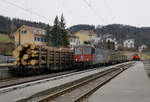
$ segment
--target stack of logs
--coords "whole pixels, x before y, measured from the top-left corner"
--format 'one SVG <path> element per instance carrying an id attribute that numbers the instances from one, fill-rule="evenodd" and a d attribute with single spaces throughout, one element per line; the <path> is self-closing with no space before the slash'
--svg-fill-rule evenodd
<path id="1" fill-rule="evenodd" d="M 73 50 L 72 50 L 69 48 L 60 48 L 44 46 L 40 46 L 32 44 L 25 44 L 21 46 L 18 46 L 13 52 L 13 56 L 15 57 L 16 61 L 15 60 L 14 65 L 23 66 L 32 66 L 45 65 L 50 66 L 48 65 L 64 64 L 71 63 L 73 60 Z"/>

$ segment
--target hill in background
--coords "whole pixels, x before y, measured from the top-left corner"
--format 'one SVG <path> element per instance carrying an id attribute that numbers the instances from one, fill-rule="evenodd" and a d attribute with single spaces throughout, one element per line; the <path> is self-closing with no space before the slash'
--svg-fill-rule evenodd
<path id="1" fill-rule="evenodd" d="M 150 48 L 150 27 L 140 27 L 142 28 L 126 25 L 118 24 L 114 24 L 103 26 L 103 25 L 96 27 L 93 25 L 82 24 L 78 25 L 75 25 L 71 27 L 68 28 L 68 30 L 72 33 L 74 33 L 81 30 L 93 30 L 96 34 L 101 35 L 109 34 L 116 38 L 118 41 L 122 41 L 129 38 L 134 38 L 137 46 L 143 44 L 145 44 L 149 46 Z M 8 17 L 0 16 L 0 33 L 5 33 L 7 34 L 11 32 L 12 31 L 14 31 L 20 27 L 20 26 L 25 25 L 32 26 L 45 29 L 47 26 L 47 24 L 39 22 L 35 22 L 29 21 L 18 19 L 17 18 L 11 19 Z"/>
<path id="2" fill-rule="evenodd" d="M 121 42 L 126 39 L 132 38 L 136 40 L 135 41 L 136 46 L 143 44 L 145 44 L 149 46 L 150 46 L 150 27 L 142 27 L 140 28 L 132 26 L 119 24 L 112 24 L 110 25 L 102 26 L 94 27 L 93 25 L 89 26 L 91 25 L 79 25 L 73 26 L 69 28 L 69 31 L 74 33 L 81 30 L 93 30 L 96 34 L 101 35 L 109 34 L 116 38 L 117 40 Z"/>
<path id="3" fill-rule="evenodd" d="M 5 17 L 0 15 L 0 33 L 6 33 L 7 34 L 11 32 L 16 31 L 16 29 L 17 29 L 23 25 L 34 26 L 34 27 L 43 28 L 45 29 L 47 26 L 47 24 L 40 22 L 34 22 L 20 19 L 16 18 L 10 19 L 9 17 Z"/>

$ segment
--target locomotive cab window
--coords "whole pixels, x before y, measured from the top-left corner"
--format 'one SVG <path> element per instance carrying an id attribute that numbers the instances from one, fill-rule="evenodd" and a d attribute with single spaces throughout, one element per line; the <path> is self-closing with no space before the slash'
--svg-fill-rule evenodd
<path id="1" fill-rule="evenodd" d="M 75 48 L 75 54 L 81 54 L 81 48 L 77 47 L 79 48 Z"/>
<path id="2" fill-rule="evenodd" d="M 89 47 L 84 47 L 83 50 L 83 54 L 91 54 L 91 48 Z"/>

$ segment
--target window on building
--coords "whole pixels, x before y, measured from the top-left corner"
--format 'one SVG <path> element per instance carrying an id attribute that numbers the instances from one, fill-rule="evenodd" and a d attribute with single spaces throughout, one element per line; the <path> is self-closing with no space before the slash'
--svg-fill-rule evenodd
<path id="1" fill-rule="evenodd" d="M 44 42 L 44 38 L 41 38 L 41 42 Z"/>
<path id="2" fill-rule="evenodd" d="M 22 30 L 21 32 L 22 34 L 26 34 L 27 32 L 27 30 Z"/>
<path id="3" fill-rule="evenodd" d="M 34 41 L 37 41 L 37 37 L 34 37 Z"/>
<path id="4" fill-rule="evenodd" d="M 41 38 L 37 37 L 37 41 L 40 41 L 40 39 Z"/>
<path id="5" fill-rule="evenodd" d="M 44 42 L 47 42 L 47 40 L 48 39 L 44 38 Z"/>

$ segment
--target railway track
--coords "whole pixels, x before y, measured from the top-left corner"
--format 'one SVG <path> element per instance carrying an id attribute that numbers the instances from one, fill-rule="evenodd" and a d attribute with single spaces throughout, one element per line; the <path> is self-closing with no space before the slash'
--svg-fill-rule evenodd
<path id="1" fill-rule="evenodd" d="M 89 69 L 81 71 L 77 70 L 67 71 L 55 73 L 48 74 L 46 75 L 34 76 L 30 77 L 18 78 L 14 78 L 6 80 L 7 81 L 0 82 L 1 83 L 0 86 L 0 94 L 11 91 L 22 88 L 33 85 L 46 82 L 59 79 L 66 77 L 67 77 L 78 74 L 87 72 L 99 69 L 100 68 L 95 68 L 93 69 Z M 103 68 L 105 67 L 100 67 Z"/>
<path id="2" fill-rule="evenodd" d="M 0 87 L 0 88 L 4 88 L 12 86 L 21 84 L 30 82 L 35 81 L 36 81 L 40 80 L 54 77 L 67 74 L 77 72 L 81 72 L 81 73 L 92 70 L 96 70 L 98 68 L 93 68 L 95 69 L 89 69 L 82 71 L 74 70 L 70 71 L 66 71 L 54 73 L 46 74 L 42 75 L 30 76 L 23 76 L 21 77 L 13 76 L 10 78 L 0 79 L 0 84 L 1 82 Z M 100 67 L 103 68 L 105 67 Z"/>
<path id="3" fill-rule="evenodd" d="M 67 89 L 67 88 L 75 85 L 79 83 L 80 82 L 84 81 L 91 78 L 96 75 L 103 74 L 101 73 L 105 72 L 110 69 L 115 68 L 120 68 L 124 66 L 133 65 L 133 63 L 131 62 L 127 62 L 125 63 L 119 64 L 107 67 L 99 68 L 84 70 L 79 72 L 75 72 L 63 75 L 60 75 L 55 77 L 47 78 L 40 80 L 29 82 L 24 83 L 22 84 L 10 86 L 11 87 L 0 88 L 0 95 L 2 99 L 4 99 L 9 102 L 11 101 L 16 102 L 37 102 L 38 100 L 43 98 L 47 96 L 47 95 L 51 95 L 57 92 Z M 11 97 L 11 96 L 15 94 L 15 97 Z M 11 98 L 6 98 L 9 97 Z M 65 100 L 64 102 L 66 102 Z M 54 83 L 56 84 L 53 84 Z"/>
<path id="4" fill-rule="evenodd" d="M 41 75 L 33 76 L 28 76 L 24 77 L 26 76 L 22 77 L 13 77 L 5 79 L 1 79 L 0 81 L 1 85 L 0 83 L 0 88 L 3 88 L 11 86 L 25 83 L 35 81 L 44 79 L 54 77 L 61 75 L 63 75 L 75 72 L 78 70 L 73 70 L 71 71 L 67 71 L 55 73 Z"/>
<path id="5" fill-rule="evenodd" d="M 102 73 L 94 75 L 94 76 L 87 79 L 74 85 L 67 88 L 65 88 L 65 89 L 55 93 L 43 98 L 44 99 L 41 99 L 37 102 L 82 102 L 84 98 L 85 99 L 88 96 L 94 92 L 99 88 L 108 82 L 116 76 L 122 72 L 127 68 L 131 66 L 129 65 L 125 65 L 123 66 L 118 66 L 114 68 L 107 70 Z"/>

